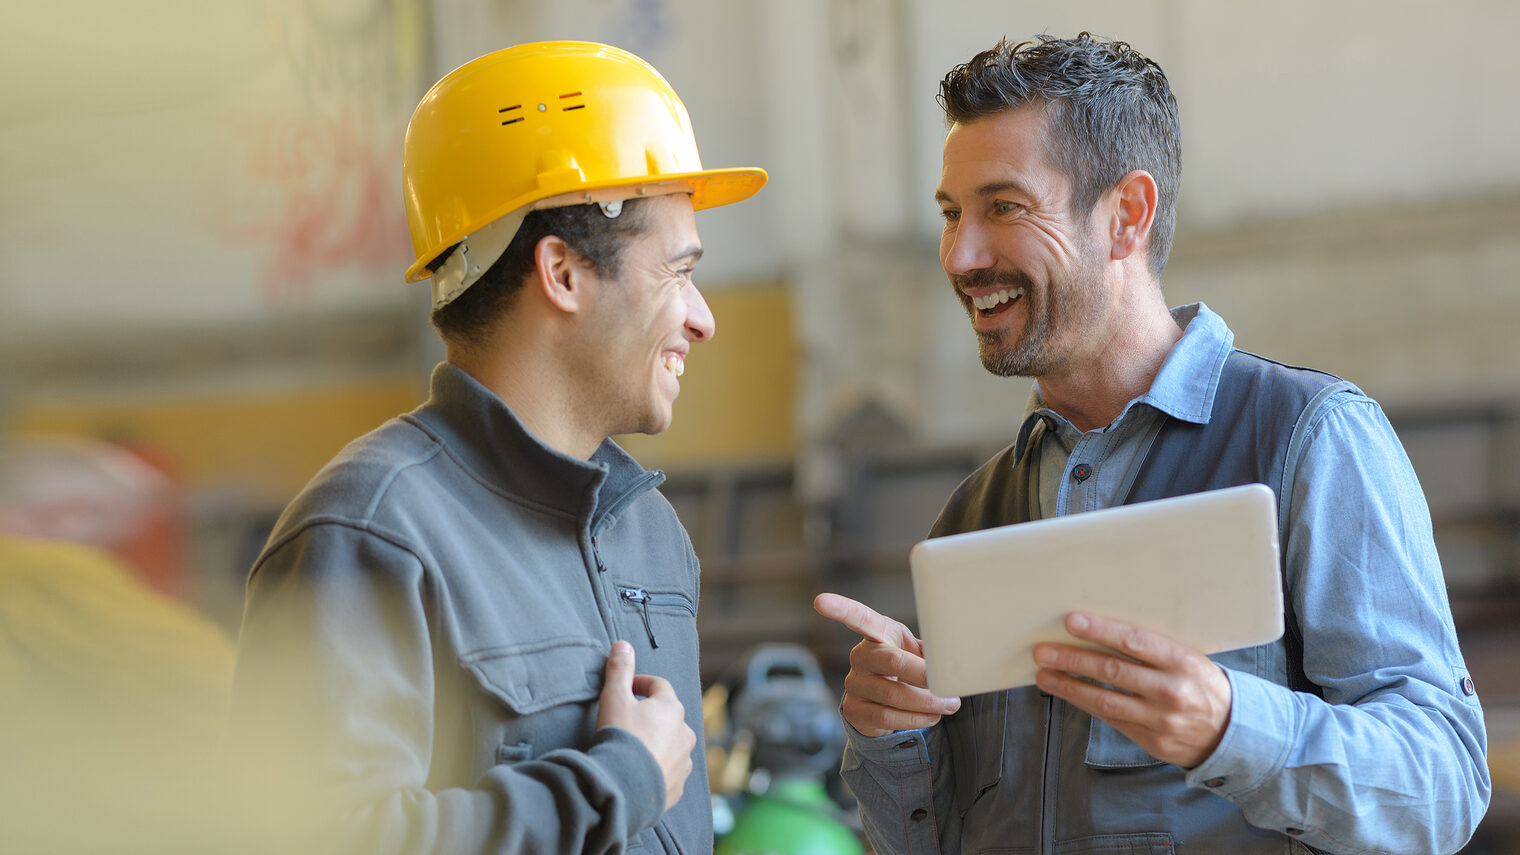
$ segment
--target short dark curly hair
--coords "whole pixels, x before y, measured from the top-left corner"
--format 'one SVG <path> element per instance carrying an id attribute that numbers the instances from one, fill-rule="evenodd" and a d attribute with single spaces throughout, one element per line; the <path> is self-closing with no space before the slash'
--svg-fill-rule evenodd
<path id="1" fill-rule="evenodd" d="M 1029 105 L 1045 105 L 1053 163 L 1073 180 L 1073 211 L 1089 212 L 1100 196 L 1132 170 L 1143 169 L 1155 178 L 1158 188 L 1158 207 L 1150 235 L 1150 268 L 1159 276 L 1167 261 L 1175 229 L 1175 205 L 1181 177 L 1181 140 L 1176 101 L 1162 67 L 1121 41 L 1106 40 L 1084 32 L 1069 40 L 1041 34 L 1033 40 L 1012 44 L 1006 39 L 949 72 L 941 82 L 938 100 L 950 124 L 963 123 Z"/>
<path id="2" fill-rule="evenodd" d="M 474 283 L 446 305 L 431 312 L 431 322 L 445 342 L 466 346 L 477 345 L 485 341 L 493 327 L 511 307 L 524 281 L 536 268 L 535 250 L 542 238 L 551 235 L 561 237 L 599 276 L 613 278 L 619 273 L 623 252 L 630 240 L 646 233 L 648 225 L 642 197 L 624 201 L 620 215 L 610 219 L 594 203 L 532 211 L 525 218 L 502 256 Z"/>

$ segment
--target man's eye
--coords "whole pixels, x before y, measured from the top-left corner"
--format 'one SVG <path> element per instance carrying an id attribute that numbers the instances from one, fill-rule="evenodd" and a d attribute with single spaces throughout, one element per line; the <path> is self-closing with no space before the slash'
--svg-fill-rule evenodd
<path id="1" fill-rule="evenodd" d="M 1018 209 L 1018 205 L 1011 202 L 999 201 L 994 203 L 994 209 L 997 214 L 1004 215 L 1013 213 Z"/>
<path id="2" fill-rule="evenodd" d="M 960 211 L 951 209 L 942 209 L 941 214 L 944 219 L 948 221 L 957 221 L 960 217 Z"/>

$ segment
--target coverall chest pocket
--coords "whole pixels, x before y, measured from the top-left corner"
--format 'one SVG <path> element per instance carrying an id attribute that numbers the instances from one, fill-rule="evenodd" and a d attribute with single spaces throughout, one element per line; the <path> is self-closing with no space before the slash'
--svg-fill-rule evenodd
<path id="1" fill-rule="evenodd" d="M 942 720 L 945 737 L 949 745 L 953 768 L 956 803 L 963 817 L 983 795 L 998 786 L 1004 774 L 1004 743 L 1008 714 L 1008 692 L 995 692 L 965 697 L 960 711 Z"/>
<path id="2" fill-rule="evenodd" d="M 1173 855 L 1177 850 L 1172 835 L 1165 833 L 1138 833 L 1134 834 L 1105 834 L 1057 842 L 1053 847 L 1055 855 L 1148 855 Z"/>
<path id="3" fill-rule="evenodd" d="M 565 637 L 475 651 L 461 657 L 460 663 L 482 690 L 470 708 L 476 748 L 475 774 L 480 775 L 492 765 L 530 760 L 556 748 L 585 746 L 595 728 L 596 703 L 601 691 L 607 651 L 595 640 L 573 637 Z"/>

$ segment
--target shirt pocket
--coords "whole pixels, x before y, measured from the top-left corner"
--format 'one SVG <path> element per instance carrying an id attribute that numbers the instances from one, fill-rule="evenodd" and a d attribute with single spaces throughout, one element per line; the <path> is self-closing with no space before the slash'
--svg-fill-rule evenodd
<path id="1" fill-rule="evenodd" d="M 1164 761 L 1155 758 L 1127 737 L 1109 725 L 1096 718 L 1091 718 L 1085 762 L 1089 768 L 1111 770 L 1140 769 L 1164 765 Z M 1229 651 L 1212 655 L 1210 659 L 1220 666 L 1239 672 L 1262 676 L 1273 664 L 1271 645 Z"/>
<path id="2" fill-rule="evenodd" d="M 581 637 L 562 637 L 480 650 L 460 657 L 460 664 L 480 689 L 470 708 L 476 748 L 474 765 L 477 776 L 493 765 L 534 759 L 553 749 L 587 745 L 595 727 L 596 704 L 601 692 L 607 652 L 601 643 Z"/>
<path id="3" fill-rule="evenodd" d="M 1126 736 L 1099 719 L 1091 718 L 1085 762 L 1089 768 L 1111 770 L 1140 769 L 1163 765 L 1164 761 L 1157 759 Z"/>

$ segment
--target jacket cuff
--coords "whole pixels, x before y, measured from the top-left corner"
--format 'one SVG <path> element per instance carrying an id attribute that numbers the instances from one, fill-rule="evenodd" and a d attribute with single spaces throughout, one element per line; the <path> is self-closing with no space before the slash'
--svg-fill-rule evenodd
<path id="1" fill-rule="evenodd" d="M 644 830 L 655 825 L 665 811 L 666 785 L 663 772 L 649 749 L 631 733 L 619 727 L 605 726 L 595 731 L 587 754 L 597 762 L 622 792 L 627 810 L 627 836 L 630 841 Z"/>
<path id="2" fill-rule="evenodd" d="M 925 764 L 929 762 L 928 744 L 930 729 L 920 729 L 897 731 L 878 737 L 868 737 L 862 734 L 846 721 L 845 726 L 847 744 L 858 758 L 881 765 L 895 766 Z"/>

